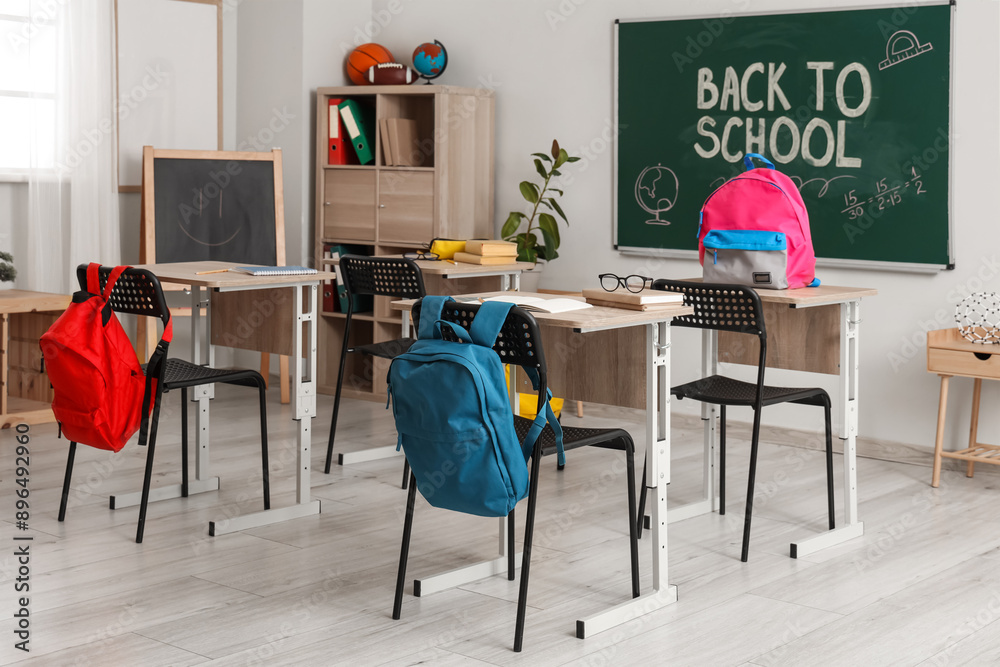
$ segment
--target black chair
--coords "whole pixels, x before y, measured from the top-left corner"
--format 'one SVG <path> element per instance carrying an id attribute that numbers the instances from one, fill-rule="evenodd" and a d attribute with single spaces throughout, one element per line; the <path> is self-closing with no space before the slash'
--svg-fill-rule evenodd
<path id="1" fill-rule="evenodd" d="M 244 386 L 255 386 L 259 389 L 264 510 L 270 508 L 266 412 L 266 386 L 263 378 L 257 371 L 216 369 L 167 357 L 169 342 L 160 340 L 144 369 L 147 378 L 138 445 L 148 446 L 136 538 L 137 543 L 142 543 L 147 509 L 162 394 L 174 389 L 181 389 L 182 497 L 188 497 L 188 449 L 187 388 L 207 384 L 220 383 Z M 160 283 L 154 274 L 145 269 L 129 268 L 119 278 L 109 299 L 113 312 L 159 318 L 166 327 L 171 316 Z M 65 517 L 77 443 L 71 441 L 68 456 L 58 520 L 63 521 Z M 82 291 L 87 290 L 87 264 L 81 264 L 76 271 Z M 113 267 L 102 266 L 99 270 L 99 284 L 103 291 Z M 148 409 L 151 400 L 153 404 L 151 419 Z"/>
<path id="2" fill-rule="evenodd" d="M 624 451 L 626 455 L 632 597 L 639 597 L 638 555 L 634 467 L 634 443 L 628 432 L 622 429 L 599 429 L 563 427 L 564 449 L 569 450 L 589 446 Z M 546 365 L 537 322 L 528 312 L 516 307 L 510 310 L 494 348 L 504 363 L 536 369 L 540 378 L 537 409 L 542 410 L 547 386 Z M 514 651 L 522 650 L 534 522 L 541 457 L 557 453 L 555 434 L 550 426 L 546 425 L 535 444 L 531 459 L 529 490 L 515 632 Z M 403 536 L 392 617 L 398 620 L 400 615 L 417 485 L 411 473 L 405 516 Z M 479 309 L 480 304 L 447 303 L 441 318 L 468 328 Z M 514 581 L 514 510 L 508 516 L 508 579 Z M 522 442 L 533 421 L 514 415 L 516 433 Z M 415 323 L 420 322 L 419 303 L 413 309 L 412 318 Z M 447 340 L 458 340 L 450 330 L 444 327 L 443 334 Z"/>
<path id="3" fill-rule="evenodd" d="M 332 419 L 324 472 L 330 474 L 334 444 L 347 357 L 348 353 L 360 353 L 387 359 L 391 359 L 407 351 L 416 339 L 404 338 L 351 347 L 349 343 L 351 324 L 354 308 L 354 297 L 366 295 L 392 297 L 400 299 L 415 299 L 425 297 L 425 287 L 420 269 L 412 260 L 400 257 L 373 257 L 354 255 L 344 255 L 339 262 L 340 273 L 346 288 L 348 304 Z M 409 471 L 404 468 L 403 485 L 405 489 Z"/>
<path id="4" fill-rule="evenodd" d="M 756 383 L 744 382 L 718 374 L 671 388 L 671 394 L 679 399 L 688 398 L 720 406 L 719 446 L 720 450 L 720 514 L 725 514 L 726 439 L 726 406 L 750 406 L 754 412 L 741 560 L 747 562 L 762 407 L 781 403 L 823 406 L 825 418 L 827 493 L 829 528 L 835 529 L 834 489 L 832 449 L 831 402 L 826 391 L 820 388 L 787 388 L 764 385 L 767 339 L 760 297 L 751 287 L 659 279 L 653 282 L 652 289 L 682 293 L 685 298 L 685 304 L 694 308 L 694 314 L 675 318 L 671 325 L 757 335 L 760 348 Z M 643 520 L 646 490 L 643 484 L 638 518 L 640 525 Z"/>

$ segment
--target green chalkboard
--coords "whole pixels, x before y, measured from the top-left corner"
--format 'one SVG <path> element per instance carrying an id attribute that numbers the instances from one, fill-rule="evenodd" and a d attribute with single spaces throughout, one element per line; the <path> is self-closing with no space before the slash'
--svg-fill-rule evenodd
<path id="1" fill-rule="evenodd" d="M 836 263 L 908 268 L 950 267 L 950 83 L 952 6 L 945 4 L 872 9 L 628 22 L 616 23 L 616 110 L 619 133 L 615 146 L 615 247 L 652 253 L 695 250 L 700 207 L 715 187 L 742 171 L 745 152 L 762 153 L 797 183 L 808 210 L 816 255 Z"/>

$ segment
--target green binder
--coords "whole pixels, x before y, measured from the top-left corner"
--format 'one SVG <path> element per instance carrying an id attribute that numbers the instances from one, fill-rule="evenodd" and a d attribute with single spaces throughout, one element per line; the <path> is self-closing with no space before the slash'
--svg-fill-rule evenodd
<path id="1" fill-rule="evenodd" d="M 374 163 L 374 117 L 373 109 L 352 99 L 347 99 L 338 106 L 341 117 L 348 136 L 362 166 Z"/>

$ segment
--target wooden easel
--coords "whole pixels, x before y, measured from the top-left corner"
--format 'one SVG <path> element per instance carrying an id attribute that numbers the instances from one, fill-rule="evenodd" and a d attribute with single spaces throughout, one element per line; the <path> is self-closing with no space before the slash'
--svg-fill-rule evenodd
<path id="1" fill-rule="evenodd" d="M 156 149 L 150 146 L 143 147 L 141 207 L 140 264 L 153 264 L 157 262 L 156 243 L 156 189 L 154 175 L 154 165 L 156 159 L 199 160 L 224 161 L 235 164 L 243 162 L 271 162 L 273 167 L 275 255 L 275 265 L 284 265 L 286 261 L 284 231 L 282 165 L 281 149 L 274 149 L 269 152 L 247 152 L 192 150 Z M 146 327 L 145 318 L 138 318 L 136 343 L 138 356 L 143 359 L 157 343 L 155 327 Z M 279 369 L 281 404 L 290 403 L 289 373 L 288 357 L 281 355 L 279 359 Z M 270 353 L 261 352 L 260 371 L 266 382 L 269 376 Z M 190 308 L 171 309 L 171 315 L 190 316 Z M 183 289 L 183 286 L 165 284 L 163 289 Z M 182 258 L 168 258 L 159 261 L 182 261 Z"/>

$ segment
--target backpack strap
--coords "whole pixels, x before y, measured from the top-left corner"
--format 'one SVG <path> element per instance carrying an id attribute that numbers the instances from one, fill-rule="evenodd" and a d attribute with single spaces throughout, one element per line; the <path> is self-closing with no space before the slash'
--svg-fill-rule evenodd
<path id="1" fill-rule="evenodd" d="M 454 300 L 448 296 L 432 295 L 434 296 L 426 296 L 421 300 L 420 319 L 417 329 L 417 339 L 427 339 L 440 338 L 440 334 L 436 335 L 434 334 L 440 331 L 434 326 L 441 318 L 445 303 Z"/>
<path id="2" fill-rule="evenodd" d="M 539 410 L 522 444 L 522 449 L 526 462 L 532 453 L 535 442 L 548 422 L 554 432 L 557 446 L 557 464 L 561 468 L 566 464 L 562 428 L 551 406 L 552 392 L 547 389 L 544 410 Z M 536 368 L 522 367 L 532 383 L 534 389 L 538 390 L 540 380 Z"/>
<path id="3" fill-rule="evenodd" d="M 469 328 L 469 332 L 474 343 L 481 346 L 491 348 L 493 347 L 510 311 L 514 304 L 492 301 L 486 301 L 480 307 Z"/>
<path id="4" fill-rule="evenodd" d="M 767 168 L 774 170 L 775 168 L 774 164 L 762 155 L 757 153 L 747 153 L 743 158 L 744 165 L 747 171 L 754 169 L 753 158 L 756 158 L 765 164 Z"/>

